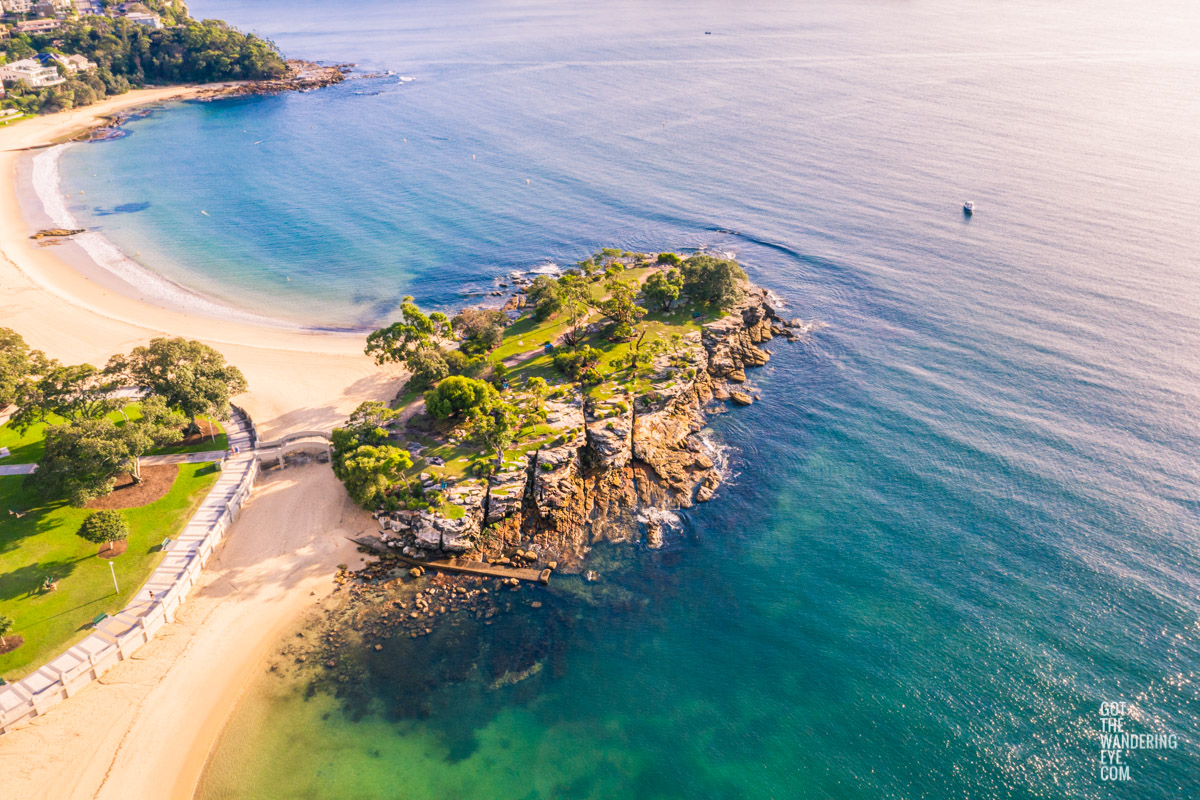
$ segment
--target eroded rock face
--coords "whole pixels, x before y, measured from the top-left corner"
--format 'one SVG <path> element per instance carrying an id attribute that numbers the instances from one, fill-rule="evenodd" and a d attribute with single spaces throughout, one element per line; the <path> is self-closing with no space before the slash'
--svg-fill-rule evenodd
<path id="1" fill-rule="evenodd" d="M 585 406 L 582 391 L 548 403 L 546 423 L 553 433 L 539 449 L 529 453 L 523 469 L 513 464 L 491 478 L 448 490 L 447 499 L 468 509 L 464 518 L 452 521 L 428 512 L 413 514 L 411 529 L 421 547 L 454 551 L 476 548 L 482 556 L 499 558 L 514 547 L 529 548 L 545 561 L 555 561 L 561 571 L 581 572 L 590 547 L 599 541 L 626 542 L 642 541 L 654 549 L 664 545 L 664 529 L 659 521 L 638 522 L 638 509 L 681 509 L 713 498 L 722 476 L 697 435 L 706 423 L 705 406 L 715 399 L 752 400 L 741 388 L 731 392 L 726 381 L 745 382 L 745 369 L 767 363 L 770 355 L 756 345 L 792 327 L 777 317 L 764 290 L 749 289 L 744 300 L 730 314 L 677 341 L 653 363 L 652 389 L 635 397 L 618 393 Z"/>

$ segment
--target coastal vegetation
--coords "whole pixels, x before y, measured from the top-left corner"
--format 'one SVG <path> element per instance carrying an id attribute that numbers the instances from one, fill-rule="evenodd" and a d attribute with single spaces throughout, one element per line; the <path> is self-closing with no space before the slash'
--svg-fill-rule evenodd
<path id="1" fill-rule="evenodd" d="M 136 590 L 161 559 L 161 542 L 179 531 L 218 476 L 212 463 L 142 466 L 143 456 L 225 449 L 229 442 L 210 415 L 226 414 L 231 396 L 247 387 L 243 375 L 207 344 L 181 339 L 157 339 L 126 354 L 115 356 L 103 370 L 88 364 L 65 365 L 29 347 L 16 332 L 0 328 L 0 392 L 15 412 L 0 429 L 0 445 L 10 451 L 3 464 L 37 465 L 29 474 L 0 476 L 0 506 L 8 512 L 0 533 L 0 596 L 25 644 L 0 656 L 0 671 L 18 670 L 85 635 L 92 617 L 117 610 L 126 600 L 114 593 L 110 571 L 95 562 L 97 544 L 104 545 L 100 555 L 111 559 L 121 586 Z"/>
<path id="2" fill-rule="evenodd" d="M 272 42 L 239 31 L 220 20 L 197 20 L 190 17 L 182 3 L 167 4 L 151 0 L 144 10 L 158 15 L 164 25 L 160 29 L 138 24 L 122 16 L 115 17 L 90 15 L 64 21 L 59 28 L 41 33 L 14 32 L 8 40 L 0 41 L 0 64 L 43 55 L 79 55 L 96 65 L 94 69 L 76 71 L 57 65 L 64 82 L 50 87 L 34 87 L 22 81 L 10 83 L 0 107 L 15 108 L 26 113 L 48 113 L 81 106 L 146 85 L 280 79 L 288 72 L 284 60 Z"/>

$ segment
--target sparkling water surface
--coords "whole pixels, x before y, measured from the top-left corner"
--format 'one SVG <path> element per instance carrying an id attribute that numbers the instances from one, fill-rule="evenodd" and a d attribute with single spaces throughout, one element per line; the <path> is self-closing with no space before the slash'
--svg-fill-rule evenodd
<path id="1" fill-rule="evenodd" d="M 66 151 L 62 178 L 79 219 L 172 280 L 240 308 L 328 327 L 378 325 L 407 293 L 425 304 L 455 310 L 509 271 L 572 261 L 604 245 L 651 249 L 706 246 L 737 253 L 754 280 L 777 291 L 793 314 L 828 325 L 804 345 L 772 344 L 773 362 L 751 376 L 763 402 L 713 419 L 715 434 L 733 447 L 733 477 L 712 502 L 689 512 L 672 549 L 603 575 L 637 601 L 601 611 L 578 601 L 573 624 L 556 630 L 547 670 L 497 691 L 466 683 L 420 718 L 349 717 L 328 697 L 305 698 L 268 675 L 254 686 L 215 750 L 200 797 L 535 798 L 1183 798 L 1200 796 L 1198 429 L 1200 178 L 1200 8 L 1193 3 L 713 2 L 311 2 L 196 0 L 191 10 L 261 32 L 293 55 L 397 73 L 304 94 L 177 106 L 131 124 L 128 138 Z M 1131 782 L 1101 780 L 1099 705 L 1106 699 L 1134 704 L 1127 729 L 1178 736 L 1178 749 L 1127 752 Z"/>

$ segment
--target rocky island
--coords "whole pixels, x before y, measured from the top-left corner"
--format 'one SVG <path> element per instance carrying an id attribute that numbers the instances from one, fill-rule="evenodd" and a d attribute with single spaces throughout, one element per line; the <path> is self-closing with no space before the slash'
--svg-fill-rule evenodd
<path id="1" fill-rule="evenodd" d="M 768 290 L 750 286 L 737 262 L 705 255 L 643 254 L 607 249 L 560 278 L 525 279 L 505 311 L 471 309 L 450 320 L 437 313 L 427 317 L 408 301 L 401 321 L 372 335 L 368 349 L 381 361 L 404 360 L 415 374 L 395 410 L 367 404 L 335 436 L 335 467 L 357 500 L 374 510 L 381 526 L 379 546 L 419 568 L 424 560 L 452 566 L 474 565 L 480 574 L 500 574 L 484 566 L 544 570 L 585 573 L 588 553 L 597 542 L 643 543 L 650 548 L 663 547 L 665 513 L 711 499 L 721 481 L 717 448 L 700 434 L 715 400 L 750 405 L 746 369 L 764 365 L 770 357 L 759 345 L 776 337 L 797 338 L 799 321 L 785 322 Z M 457 337 L 460 348 L 447 352 L 438 341 Z"/>

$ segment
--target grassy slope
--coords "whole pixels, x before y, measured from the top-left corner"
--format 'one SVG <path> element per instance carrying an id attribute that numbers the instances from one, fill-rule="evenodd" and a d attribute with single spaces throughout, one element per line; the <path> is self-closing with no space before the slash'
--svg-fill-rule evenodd
<path id="1" fill-rule="evenodd" d="M 0 613 L 15 619 L 14 633 L 25 637 L 25 646 L 0 657 L 0 674 L 9 680 L 19 678 L 88 634 L 91 620 L 101 612 L 112 614 L 120 610 L 162 559 L 159 545 L 164 537 L 177 535 L 218 477 L 211 464 L 184 464 L 169 493 L 152 504 L 122 511 L 131 526 L 127 552 L 114 561 L 121 593 L 114 595 L 108 563 L 96 556 L 97 547 L 75 535 L 87 511 L 56 503 L 43 504 L 23 488 L 23 477 L 0 477 Z M 40 586 L 47 575 L 60 582 L 56 592 L 42 592 Z M 7 514 L 8 508 L 29 511 L 20 520 Z"/>

